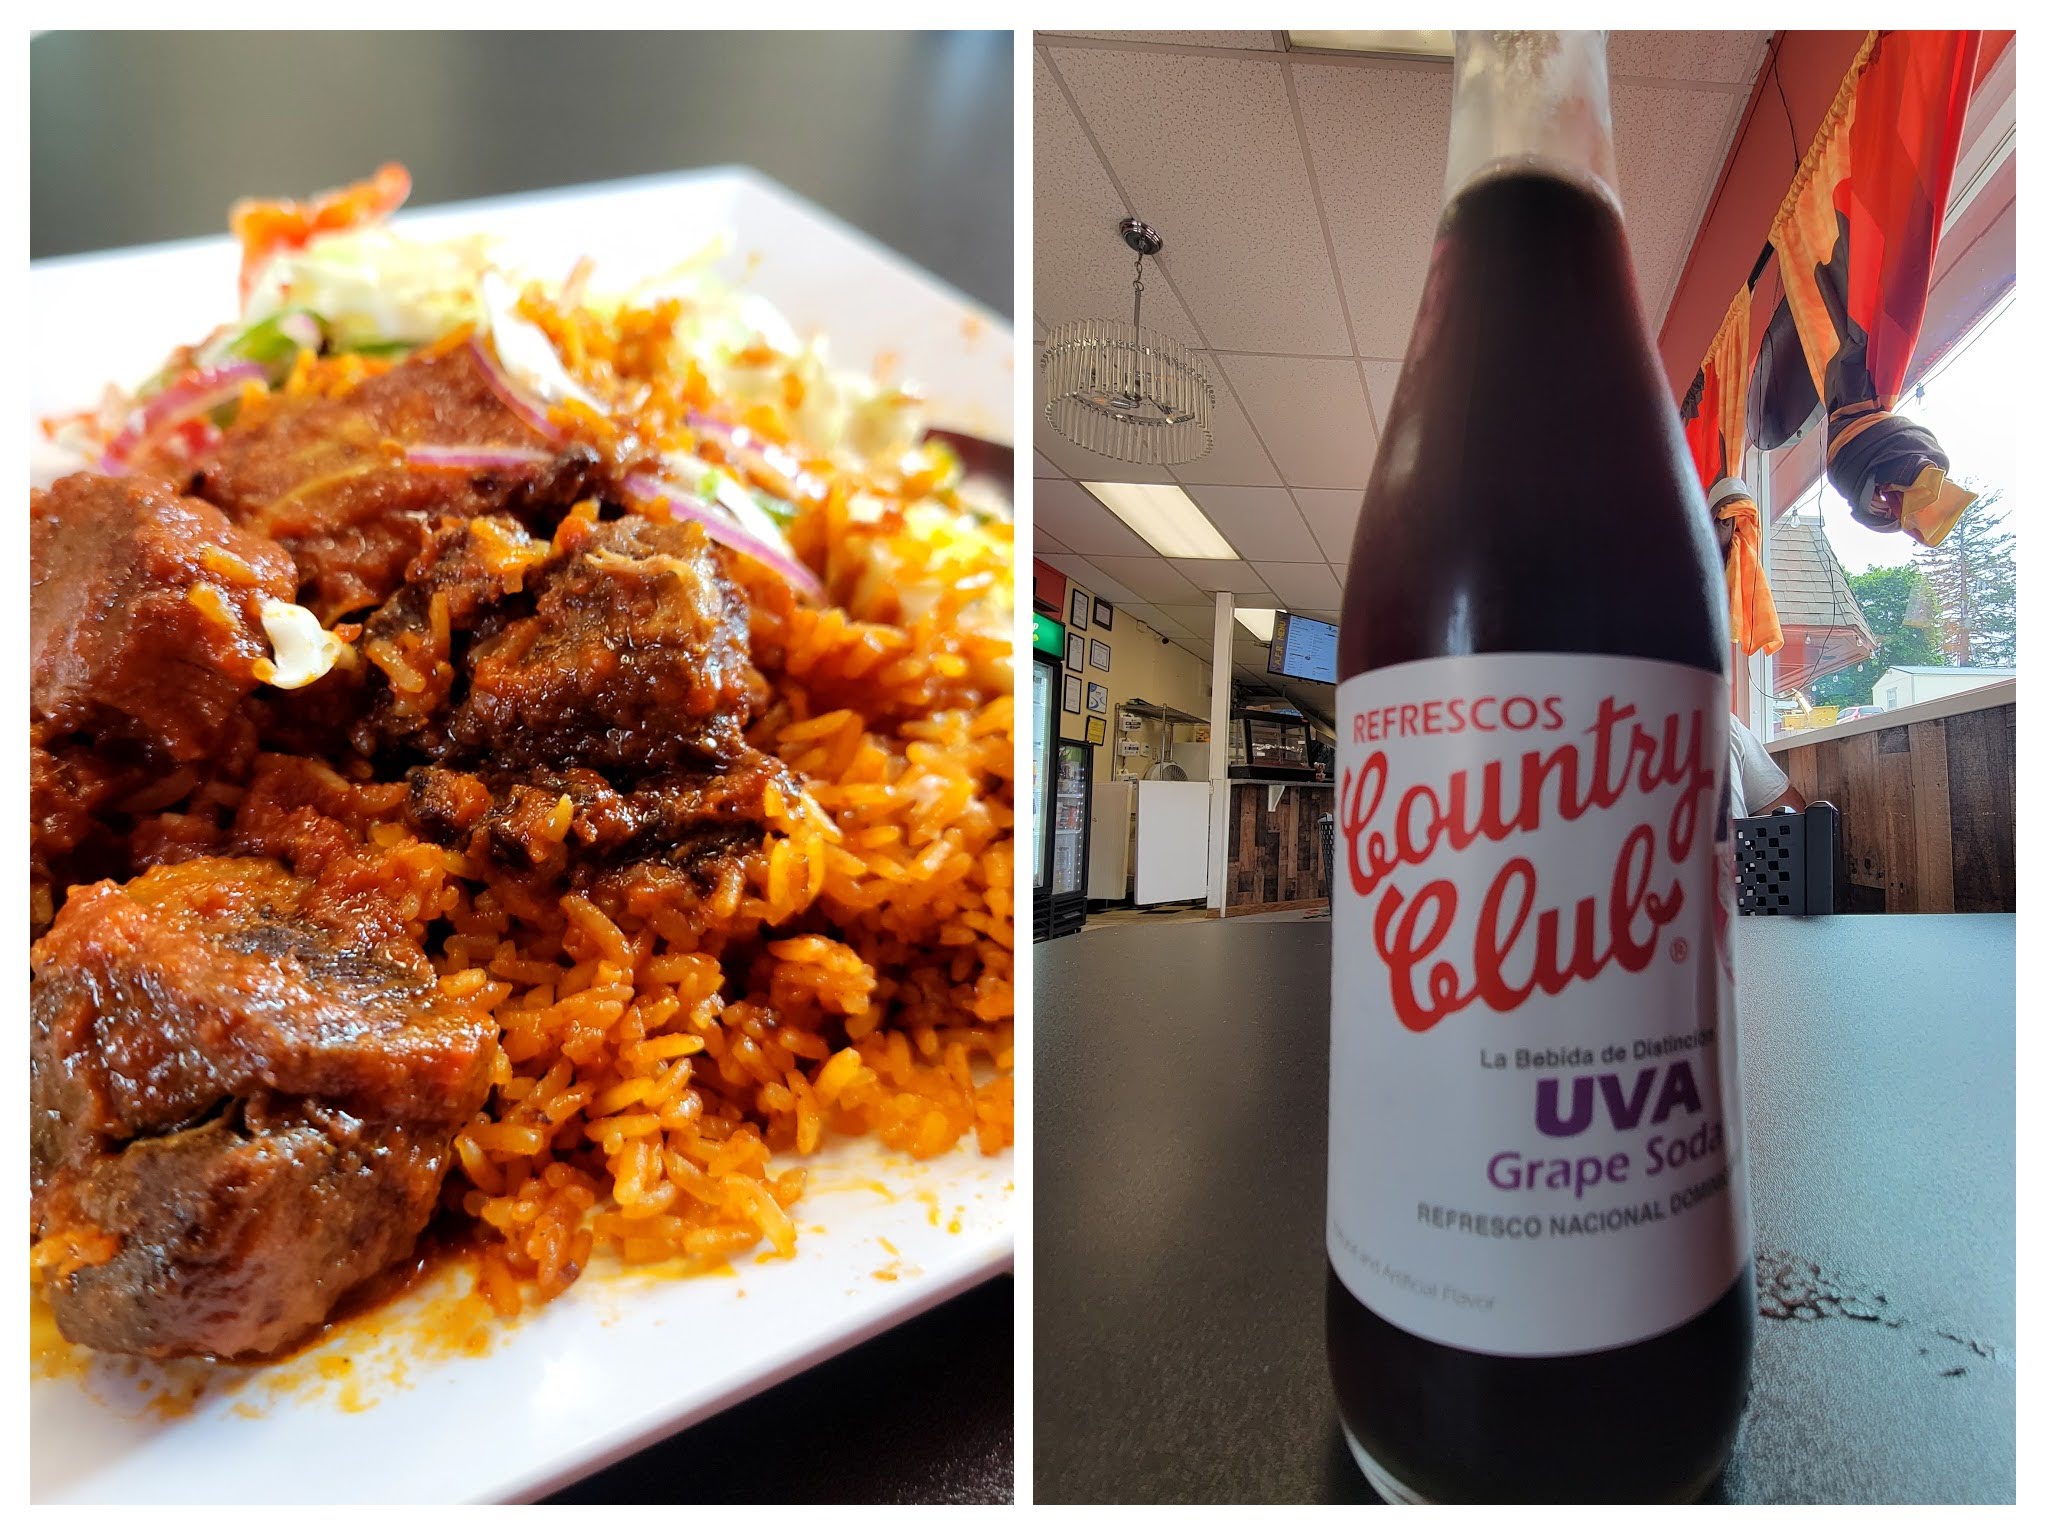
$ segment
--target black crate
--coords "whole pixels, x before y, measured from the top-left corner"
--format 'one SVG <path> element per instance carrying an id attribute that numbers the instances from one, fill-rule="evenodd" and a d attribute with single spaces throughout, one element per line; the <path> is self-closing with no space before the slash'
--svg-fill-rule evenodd
<path id="1" fill-rule="evenodd" d="M 1768 816 L 1734 818 L 1736 910 L 1743 915 L 1825 915 L 1839 910 L 1838 811 L 1832 804 L 1820 800 L 1801 813 L 1784 810 Z"/>

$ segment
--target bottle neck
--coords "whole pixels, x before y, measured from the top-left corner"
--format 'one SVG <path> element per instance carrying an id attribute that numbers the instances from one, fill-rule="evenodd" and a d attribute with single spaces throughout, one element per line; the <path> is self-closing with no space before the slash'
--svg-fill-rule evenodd
<path id="1" fill-rule="evenodd" d="M 1462 32 L 1456 33 L 1454 91 L 1445 202 L 1479 180 L 1516 171 L 1533 171 L 1560 176 L 1590 187 L 1618 207 L 1603 32 Z"/>

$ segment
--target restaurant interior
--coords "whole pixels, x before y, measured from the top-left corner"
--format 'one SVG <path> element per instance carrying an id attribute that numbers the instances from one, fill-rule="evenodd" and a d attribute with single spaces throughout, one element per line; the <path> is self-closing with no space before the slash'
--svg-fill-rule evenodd
<path id="1" fill-rule="evenodd" d="M 1351 534 L 1417 305 L 1437 213 L 1450 92 L 1446 58 L 1376 53 L 1291 33 L 1039 33 L 1035 50 L 1035 562 L 1039 940 L 1142 920 L 1324 920 L 1329 902 L 1334 637 Z M 1867 80 L 1868 33 L 1616 32 L 1609 52 L 1618 182 L 1644 309 L 1707 487 L 1733 476 L 1756 506 L 1754 540 L 1735 553 L 1734 707 L 1805 799 L 1838 811 L 1812 838 L 1816 881 L 1795 910 L 1900 913 L 2014 909 L 2016 298 L 2014 33 L 1980 33 L 1949 105 L 1957 122 L 1930 269 L 1884 270 L 1886 308 L 1923 315 L 1908 359 L 1879 358 L 1896 414 L 1930 433 L 1952 469 L 1932 516 L 1956 516 L 1939 539 L 1858 518 L 1845 473 L 1826 474 L 1829 445 L 1848 428 L 1807 374 L 1820 298 L 1785 290 L 1783 248 L 1798 238 L 1793 183 L 1810 189 L 1846 97 Z M 1185 448 L 1144 454 L 1095 437 L 1051 379 L 1061 340 L 1133 313 L 1173 349 L 1200 404 Z M 1760 889 L 1753 909 L 1791 910 L 1784 893 Z M 1131 220 L 1161 244 L 1133 257 Z"/>

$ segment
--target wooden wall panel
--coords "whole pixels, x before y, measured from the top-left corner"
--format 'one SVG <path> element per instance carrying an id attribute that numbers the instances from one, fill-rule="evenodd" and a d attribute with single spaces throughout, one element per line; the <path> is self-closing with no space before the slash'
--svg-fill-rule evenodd
<path id="1" fill-rule="evenodd" d="M 1918 903 L 1904 910 L 1939 912 L 1954 911 L 1953 845 L 1950 830 L 1950 788 L 1947 765 L 1945 721 L 1919 721 L 1908 726 L 1912 834 L 1913 832 Z"/>
<path id="2" fill-rule="evenodd" d="M 2015 910 L 2015 702 L 1779 751 L 1775 756 L 1805 799 L 1827 799 L 1840 809 L 1843 860 L 1847 876 L 1847 910 L 1883 912 L 2006 911 Z"/>
<path id="3" fill-rule="evenodd" d="M 1833 743 L 1839 753 L 1842 797 L 1834 802 L 1840 806 L 1850 911 L 1884 911 L 1887 868 L 1882 837 L 1882 814 L 1876 787 L 1874 735 L 1865 733 Z M 1854 816 L 1847 813 L 1849 803 L 1857 807 Z"/>
<path id="4" fill-rule="evenodd" d="M 2009 856 L 2014 804 L 2011 737 L 2002 720 L 1987 712 L 1951 717 L 1948 721 L 1948 768 L 1952 816 L 1953 868 L 1955 907 L 1962 911 L 2014 911 L 2014 860 Z"/>
<path id="5" fill-rule="evenodd" d="M 1310 784 L 1288 785 L 1275 810 L 1267 810 L 1267 785 L 1256 783 L 1230 784 L 1226 914 L 1324 902 L 1330 899 L 1329 873 L 1322 844 L 1319 817 L 1333 810 L 1333 791 L 1327 787 Z"/>

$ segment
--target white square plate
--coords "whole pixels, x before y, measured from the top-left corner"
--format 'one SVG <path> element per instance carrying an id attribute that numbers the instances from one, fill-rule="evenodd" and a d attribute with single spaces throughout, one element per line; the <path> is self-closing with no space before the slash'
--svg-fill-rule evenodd
<path id="1" fill-rule="evenodd" d="M 725 1272 L 663 1279 L 596 1268 L 562 1298 L 511 1323 L 471 1328 L 467 1276 L 446 1278 L 336 1328 L 313 1349 L 283 1364 L 251 1369 L 143 1366 L 110 1357 L 31 1381 L 31 1496 L 38 1501 L 373 1502 L 514 1500 L 538 1497 L 844 1350 L 1011 1266 L 1012 1153 L 986 1158 L 968 1148 L 920 1165 L 871 1143 L 844 1142 L 812 1157 L 810 1191 L 794 1212 L 801 1236 L 793 1261 L 741 1258 Z M 522 269 L 562 277 L 581 255 L 638 272 L 659 269 L 721 227 L 735 235 L 728 273 L 776 303 L 800 334 L 827 333 L 835 360 L 922 383 L 942 424 L 1006 443 L 1012 435 L 1013 336 L 1007 323 L 762 176 L 736 168 L 449 206 L 399 217 L 400 227 L 434 236 L 487 231 Z M 108 382 L 146 378 L 169 350 L 232 317 L 237 257 L 230 240 L 217 238 L 32 264 L 30 281 L 31 405 L 36 418 L 90 407 Z M 38 444 L 31 465 L 38 479 L 66 468 Z M 688 1498 L 687 1474 L 678 1468 L 676 1497 Z"/>

